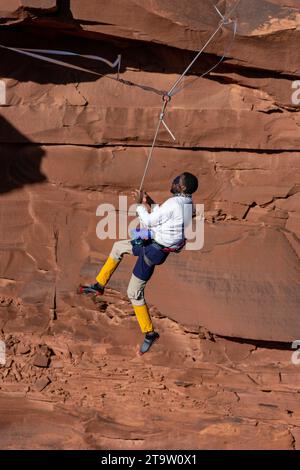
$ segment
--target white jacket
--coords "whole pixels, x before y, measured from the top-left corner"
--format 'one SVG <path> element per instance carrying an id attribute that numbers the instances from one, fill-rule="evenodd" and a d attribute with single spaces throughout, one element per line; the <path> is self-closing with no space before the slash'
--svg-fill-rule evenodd
<path id="1" fill-rule="evenodd" d="M 193 206 L 191 197 L 176 195 L 165 201 L 161 206 L 155 205 L 151 214 L 147 211 L 143 204 L 139 204 L 137 207 L 137 211 L 141 224 L 152 231 L 152 236 L 156 242 L 164 246 L 169 247 L 175 246 L 185 238 L 185 230 L 191 222 L 193 213 Z"/>

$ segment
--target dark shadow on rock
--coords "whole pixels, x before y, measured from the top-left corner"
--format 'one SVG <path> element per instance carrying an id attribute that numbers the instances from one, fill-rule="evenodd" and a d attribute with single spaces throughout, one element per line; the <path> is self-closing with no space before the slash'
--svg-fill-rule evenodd
<path id="1" fill-rule="evenodd" d="M 0 194 L 2 194 L 22 187 L 29 184 L 42 183 L 48 180 L 41 170 L 41 162 L 45 154 L 42 148 L 38 145 L 34 144 L 18 131 L 5 119 L 0 114 Z M 10 141 L 15 143 L 4 143 Z"/>
<path id="2" fill-rule="evenodd" d="M 73 16 L 71 10 L 70 0 L 57 0 L 58 12 L 59 17 L 70 20 L 73 20 Z"/>
<path id="3" fill-rule="evenodd" d="M 80 54 L 92 54 L 100 56 L 114 62 L 120 53 L 123 57 L 121 69 L 121 73 L 129 69 L 153 73 L 180 74 L 187 66 L 195 56 L 196 51 L 192 51 L 169 46 L 152 41 L 144 41 L 109 35 L 102 33 L 83 29 L 84 24 L 106 24 L 97 21 L 99 14 L 94 21 L 73 18 L 70 0 L 57 0 L 58 10 L 54 14 L 49 16 L 45 15 L 13 25 L 0 27 L 0 43 L 7 46 L 46 49 L 56 49 L 76 52 Z M 29 81 L 42 84 L 61 84 L 96 81 L 100 77 L 92 74 L 45 62 L 0 48 L 0 76 L 24 82 Z M 249 26 L 249 31 L 255 30 L 270 17 L 286 18 L 294 12 L 294 8 L 287 8 L 272 4 L 268 1 L 255 0 L 249 5 L 245 2 L 237 7 L 236 12 L 239 20 L 237 40 L 245 25 Z M 222 40 L 217 36 L 219 48 L 218 54 L 212 54 L 204 53 L 187 75 L 199 76 L 217 63 L 232 40 L 232 27 L 227 27 L 225 32 L 221 33 Z M 72 58 L 59 56 L 49 56 L 105 75 L 117 76 L 117 70 L 111 68 L 106 64 L 76 57 Z M 218 24 L 219 17 L 213 7 L 212 2 L 207 0 L 203 5 L 209 13 L 210 23 L 205 25 L 207 40 Z M 219 73 L 228 72 L 227 64 L 223 63 L 221 68 L 217 68 Z M 145 83 L 126 83 L 130 86 L 139 86 Z M 241 64 L 237 68 L 244 69 L 246 65 Z M 199 50 L 203 45 L 203 38 L 199 44 Z M 231 55 L 229 50 L 226 55 Z M 235 71 L 238 66 L 234 65 Z"/>
<path id="4" fill-rule="evenodd" d="M 43 24 L 23 24 L 4 28 L 0 28 L 0 44 L 10 47 L 23 48 L 55 49 L 100 56 L 114 63 L 118 55 L 122 54 L 122 61 L 120 72 L 124 73 L 128 69 L 149 73 L 180 74 L 187 66 L 195 56 L 195 52 L 179 49 L 158 43 L 109 36 L 102 34 L 81 30 L 78 25 L 71 22 L 58 24 L 48 23 L 44 20 Z M 85 72 L 68 68 L 64 66 L 53 64 L 23 55 L 19 53 L 0 48 L 0 77 L 9 78 L 22 82 L 32 82 L 42 84 L 62 84 L 88 82 L 99 80 L 99 76 Z M 50 58 L 58 60 L 96 72 L 104 76 L 109 75 L 117 79 L 117 71 L 104 63 L 78 57 L 71 57 L 51 55 Z M 219 61 L 219 57 L 213 54 L 203 54 L 201 61 L 197 62 L 190 74 L 199 75 L 210 68 Z M 148 85 L 140 79 L 135 83 L 127 83 L 128 86 Z M 68 9 L 65 5 L 64 14 L 68 14 Z"/>

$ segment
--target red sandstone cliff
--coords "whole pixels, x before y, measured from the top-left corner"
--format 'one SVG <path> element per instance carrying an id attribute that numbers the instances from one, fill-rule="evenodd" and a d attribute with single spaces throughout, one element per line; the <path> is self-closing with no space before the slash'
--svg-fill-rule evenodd
<path id="1" fill-rule="evenodd" d="M 239 22 L 234 43 L 230 27 L 224 27 L 197 62 L 183 84 L 191 85 L 174 97 L 168 107 L 166 119 L 176 138 L 175 144 L 163 128 L 144 186 L 159 202 L 168 196 L 169 181 L 181 171 L 190 170 L 199 177 L 201 186 L 195 200 L 206 205 L 205 246 L 200 252 L 187 251 L 171 257 L 155 274 L 146 298 L 167 318 L 156 317 L 166 337 L 146 373 L 168 377 L 157 382 L 146 397 L 141 389 L 133 398 L 123 422 L 108 429 L 97 414 L 97 374 L 103 366 L 103 406 L 113 423 L 117 423 L 116 408 L 110 408 L 105 398 L 115 372 L 126 377 L 118 381 L 114 398 L 122 408 L 132 390 L 130 376 L 144 384 L 140 365 L 121 366 L 117 331 L 128 335 L 128 358 L 134 352 L 137 330 L 128 315 L 131 310 L 119 293 L 109 300 L 111 314 L 99 318 L 99 308 L 73 294 L 80 280 L 92 280 L 110 249 L 111 241 L 100 241 L 96 236 L 96 208 L 101 202 L 117 204 L 119 194 L 126 194 L 139 185 L 161 106 L 160 92 L 168 90 L 218 25 L 219 17 L 208 0 L 97 0 L 85 1 L 1 0 L 0 5 L 0 46 L 67 50 L 85 54 L 97 54 L 113 62 L 122 53 L 121 82 L 29 58 L 5 49 L 0 49 L 0 76 L 7 88 L 6 106 L 0 106 L 0 327 L 4 340 L 10 341 L 12 362 L 2 374 L 1 390 L 23 396 L 14 406 L 32 413 L 31 393 L 44 393 L 52 404 L 39 410 L 46 421 L 63 402 L 67 407 L 60 427 L 75 425 L 67 408 L 72 401 L 84 405 L 76 438 L 65 446 L 131 446 L 136 438 L 140 448 L 180 442 L 166 429 L 154 439 L 143 440 L 130 420 L 137 403 L 153 404 L 159 395 L 163 407 L 175 408 L 189 399 L 188 416 L 200 410 L 208 420 L 195 442 L 191 440 L 196 424 L 192 421 L 185 446 L 226 447 L 220 436 L 219 424 L 225 406 L 231 418 L 226 423 L 229 447 L 235 447 L 236 416 L 246 428 L 241 428 L 243 449 L 258 441 L 264 449 L 269 445 L 261 436 L 272 435 L 273 448 L 293 448 L 299 425 L 294 397 L 298 385 L 287 353 L 279 352 L 275 367 L 271 367 L 267 350 L 259 351 L 260 363 L 249 345 L 197 343 L 194 356 L 192 352 L 200 326 L 216 335 L 255 340 L 290 342 L 300 337 L 300 244 L 300 106 L 292 102 L 293 84 L 300 77 L 300 0 L 241 0 L 233 15 Z M 58 362 L 62 357 L 63 373 L 51 368 L 39 373 L 32 361 L 40 345 L 47 344 Z M 133 260 L 126 259 L 110 285 L 124 294 Z M 114 73 L 109 67 L 79 58 L 61 59 L 105 75 Z M 93 370 L 86 386 L 93 391 L 86 395 L 75 380 L 85 359 Z M 219 61 L 225 50 L 226 59 L 212 74 L 193 80 Z M 217 2 L 223 15 L 235 5 L 234 0 Z M 49 429 L 37 447 L 48 447 L 52 435 Z M 268 405 L 277 406 L 275 428 L 268 413 Z M 236 347 L 238 358 L 224 355 L 224 348 Z M 263 407 L 265 388 L 276 398 Z M 245 413 L 249 400 L 248 391 L 251 387 L 253 409 Z M 27 353 L 17 351 L 19 343 L 30 345 Z M 284 407 L 287 386 L 291 402 Z M 125 440 L 120 444 L 113 440 L 121 433 Z M 13 446 L 14 438 L 3 443 L 4 447 Z M 181 413 L 173 421 L 182 424 Z M 109 360 L 107 375 L 103 363 Z M 171 416 L 156 417 L 164 422 Z M 291 435 L 289 418 L 295 428 Z M 225 380 L 229 388 L 218 386 Z M 68 373 L 68 386 L 62 383 Z M 79 340 L 82 351 L 74 347 Z M 215 416 L 207 418 L 214 408 Z"/>

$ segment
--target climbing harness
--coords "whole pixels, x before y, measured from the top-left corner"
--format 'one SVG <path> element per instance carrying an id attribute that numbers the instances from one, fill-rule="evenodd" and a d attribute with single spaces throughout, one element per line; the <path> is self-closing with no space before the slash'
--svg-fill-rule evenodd
<path id="1" fill-rule="evenodd" d="M 180 253 L 185 246 L 186 244 L 186 238 L 185 238 L 174 247 L 166 247 L 157 243 L 156 241 L 152 243 L 153 245 L 154 246 L 155 246 L 165 253 Z"/>

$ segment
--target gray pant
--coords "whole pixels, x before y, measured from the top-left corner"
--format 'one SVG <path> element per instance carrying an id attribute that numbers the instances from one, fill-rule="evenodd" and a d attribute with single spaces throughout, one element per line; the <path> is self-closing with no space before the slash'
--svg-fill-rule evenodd
<path id="1" fill-rule="evenodd" d="M 142 280 L 138 278 L 133 274 L 132 275 L 128 286 L 127 293 L 128 297 L 133 305 L 140 306 L 145 305 L 144 291 L 147 281 Z M 110 256 L 111 257 L 116 260 L 121 261 L 124 254 L 129 254 L 133 255 L 132 246 L 130 240 L 121 240 L 114 243 Z"/>

